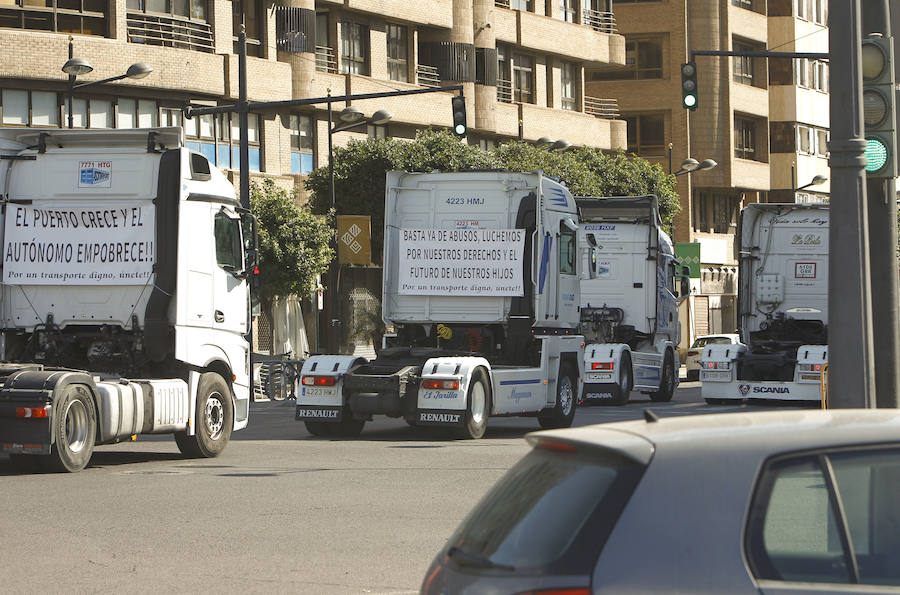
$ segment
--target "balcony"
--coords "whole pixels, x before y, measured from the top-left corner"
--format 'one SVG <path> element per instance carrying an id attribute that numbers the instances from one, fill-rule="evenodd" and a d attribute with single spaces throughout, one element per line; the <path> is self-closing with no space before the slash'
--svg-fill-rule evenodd
<path id="1" fill-rule="evenodd" d="M 441 79 L 437 67 L 420 64 L 416 70 L 417 85 L 425 87 L 437 87 L 441 86 Z"/>
<path id="2" fill-rule="evenodd" d="M 616 99 L 597 98 L 588 96 L 584 96 L 584 113 L 598 118 L 611 119 L 617 119 L 620 115 L 618 105 Z"/>
<path id="3" fill-rule="evenodd" d="M 214 40 L 211 26 L 205 22 L 163 15 L 154 15 L 138 12 L 128 12 L 126 16 L 128 41 L 134 43 L 186 49 L 191 50 L 211 53 L 215 51 Z"/>
<path id="4" fill-rule="evenodd" d="M 582 13 L 582 23 L 601 33 L 613 34 L 617 33 L 616 21 L 614 13 L 610 11 L 599 11 L 588 9 L 584 9 Z"/>
<path id="5" fill-rule="evenodd" d="M 498 78 L 497 81 L 497 101 L 504 103 L 513 103 L 512 94 L 512 81 Z"/>
<path id="6" fill-rule="evenodd" d="M 315 50 L 316 60 L 316 71 L 337 74 L 337 62 L 333 48 L 326 46 L 316 46 Z"/>

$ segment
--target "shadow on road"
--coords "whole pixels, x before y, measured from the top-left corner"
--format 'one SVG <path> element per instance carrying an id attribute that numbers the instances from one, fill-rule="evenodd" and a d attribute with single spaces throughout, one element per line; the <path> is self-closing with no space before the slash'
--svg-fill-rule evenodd
<path id="1" fill-rule="evenodd" d="M 98 450 L 93 453 L 90 462 L 85 471 L 95 468 L 111 467 L 146 462 L 160 462 L 178 460 L 187 461 L 180 453 L 165 453 L 142 451 L 129 451 L 105 452 Z M 7 456 L 0 459 L 0 476 L 54 473 L 45 470 L 40 467 L 36 460 L 28 460 L 14 461 Z"/>

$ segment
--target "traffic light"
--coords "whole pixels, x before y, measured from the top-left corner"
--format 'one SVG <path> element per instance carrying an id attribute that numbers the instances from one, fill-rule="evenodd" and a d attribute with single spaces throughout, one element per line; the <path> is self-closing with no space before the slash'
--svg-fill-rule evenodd
<path id="1" fill-rule="evenodd" d="M 453 128 L 453 133 L 460 138 L 466 136 L 467 131 L 465 97 L 461 95 L 452 96 Z"/>
<path id="2" fill-rule="evenodd" d="M 697 75 L 696 64 L 692 62 L 681 64 L 682 85 L 683 107 L 692 110 L 696 110 L 698 102 Z"/>
<path id="3" fill-rule="evenodd" d="M 897 176 L 897 146 L 895 100 L 895 80 L 893 66 L 893 49 L 892 38 L 886 38 L 876 32 L 862 40 L 861 55 L 863 87 L 863 109 L 865 137 L 866 174 L 871 178 L 893 178 Z"/>

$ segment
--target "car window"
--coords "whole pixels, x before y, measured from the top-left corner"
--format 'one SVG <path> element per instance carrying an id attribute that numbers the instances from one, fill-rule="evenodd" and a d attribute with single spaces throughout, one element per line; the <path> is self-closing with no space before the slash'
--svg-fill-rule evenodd
<path id="1" fill-rule="evenodd" d="M 757 578 L 781 581 L 866 584 L 900 586 L 900 504 L 896 501 L 900 488 L 900 448 L 874 450 L 857 449 L 779 460 L 767 466 L 756 492 L 749 516 L 746 547 L 752 570 Z"/>
<path id="2" fill-rule="evenodd" d="M 711 344 L 731 344 L 732 342 L 730 338 L 726 337 L 704 337 L 700 338 L 696 338 L 692 347 L 695 348 L 701 348 Z"/>
<path id="3" fill-rule="evenodd" d="M 562 559 L 565 552 L 570 549 L 576 554 L 572 557 L 566 556 L 567 571 L 586 573 L 590 571 L 624 504 L 634 487 L 641 471 L 641 466 L 613 453 L 582 455 L 554 451 L 538 446 L 507 472 L 470 514 L 448 542 L 448 548 L 455 548 L 469 554 L 490 560 L 494 564 L 512 566 L 517 570 L 546 567 Z M 589 534 L 589 539 L 578 539 L 581 533 Z"/>

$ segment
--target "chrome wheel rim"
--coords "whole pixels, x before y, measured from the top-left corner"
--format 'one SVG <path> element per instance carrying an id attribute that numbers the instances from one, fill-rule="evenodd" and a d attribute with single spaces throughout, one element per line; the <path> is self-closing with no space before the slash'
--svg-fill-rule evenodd
<path id="1" fill-rule="evenodd" d="M 224 406 L 221 393 L 217 392 L 213 392 L 206 401 L 204 422 L 210 439 L 214 440 L 218 440 L 221 436 L 224 425 Z"/>
<path id="2" fill-rule="evenodd" d="M 561 381 L 558 398 L 560 409 L 564 416 L 568 416 L 572 409 L 574 401 L 574 394 L 570 378 L 567 376 Z"/>
<path id="3" fill-rule="evenodd" d="M 84 450 L 87 442 L 88 432 L 88 420 L 89 418 L 87 408 L 84 402 L 80 400 L 73 400 L 68 403 L 64 416 L 65 422 L 65 438 L 68 449 L 74 453 L 78 453 Z"/>
<path id="4" fill-rule="evenodd" d="M 470 408 L 472 421 L 477 424 L 481 424 L 486 415 L 486 395 L 483 383 L 478 381 L 473 385 L 470 397 Z"/>

